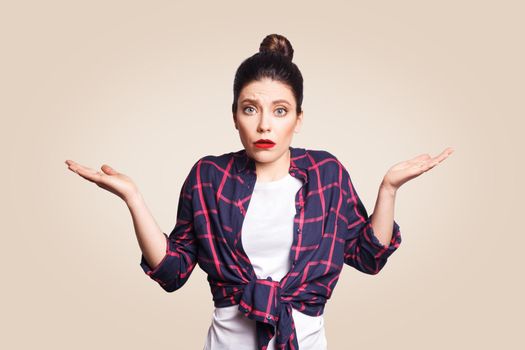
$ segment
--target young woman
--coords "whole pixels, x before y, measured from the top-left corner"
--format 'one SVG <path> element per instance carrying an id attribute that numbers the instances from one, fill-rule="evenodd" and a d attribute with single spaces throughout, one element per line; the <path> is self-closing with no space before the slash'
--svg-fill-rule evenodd
<path id="1" fill-rule="evenodd" d="M 98 172 L 69 160 L 65 161 L 70 170 L 122 198 L 130 209 L 138 242 L 142 252 L 140 265 L 147 274 L 169 293 L 181 288 L 188 279 L 197 263 L 207 273 L 215 307 L 204 350 L 283 349 L 318 350 L 327 348 L 323 316 L 324 304 L 331 297 L 344 263 L 368 274 L 377 274 L 401 242 L 399 226 L 394 220 L 394 205 L 396 193 L 402 184 L 434 167 L 453 152 L 449 147 L 436 157 L 423 154 L 395 165 L 388 170 L 381 183 L 373 214 L 369 216 L 352 183 L 349 173 L 336 157 L 327 151 L 291 147 L 293 135 L 299 131 L 303 121 L 303 78 L 297 66 L 292 62 L 293 50 L 289 41 L 281 35 L 273 34 L 264 38 L 257 53 L 243 61 L 236 72 L 232 108 L 234 124 L 245 149 L 220 155 L 205 155 L 193 165 L 181 189 L 175 226 L 169 236 L 160 229 L 148 209 L 138 189 L 129 177 L 104 164 Z"/>

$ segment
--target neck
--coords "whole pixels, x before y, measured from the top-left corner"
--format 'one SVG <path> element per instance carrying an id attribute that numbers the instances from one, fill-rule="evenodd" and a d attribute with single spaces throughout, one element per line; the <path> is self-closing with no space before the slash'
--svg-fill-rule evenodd
<path id="1" fill-rule="evenodd" d="M 270 163 L 255 163 L 257 178 L 257 180 L 263 182 L 275 181 L 282 178 L 288 174 L 290 163 L 291 151 L 289 150 L 282 155 L 281 157 L 274 161 Z"/>

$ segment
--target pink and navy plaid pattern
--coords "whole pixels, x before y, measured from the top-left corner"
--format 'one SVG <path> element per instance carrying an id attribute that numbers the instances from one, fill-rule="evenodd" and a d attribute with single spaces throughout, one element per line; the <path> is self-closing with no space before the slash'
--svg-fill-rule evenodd
<path id="1" fill-rule="evenodd" d="M 140 264 L 144 271 L 167 292 L 172 292 L 182 287 L 188 279 L 197 263 L 207 274 L 215 307 L 238 305 L 243 314 L 256 322 L 258 350 L 265 350 L 271 338 L 276 336 L 275 343 L 279 349 L 292 350 L 299 349 L 292 312 L 292 307 L 310 316 L 322 315 L 325 304 L 332 294 L 345 263 L 366 274 L 377 274 L 387 262 L 387 258 L 397 249 L 401 242 L 399 226 L 394 220 L 393 234 L 389 246 L 383 246 L 374 234 L 369 216 L 352 183 L 349 173 L 336 157 L 326 151 L 290 147 L 291 157 L 289 173 L 303 181 L 303 185 L 296 195 L 296 215 L 293 222 L 294 238 L 290 253 L 291 269 L 280 281 L 258 279 L 241 242 L 241 230 L 256 180 L 255 164 L 253 159 L 247 156 L 245 149 L 216 156 L 212 155 L 204 156 L 193 165 L 180 191 L 177 213 L 177 223 L 167 239 L 166 256 L 153 270 L 142 256 Z"/>

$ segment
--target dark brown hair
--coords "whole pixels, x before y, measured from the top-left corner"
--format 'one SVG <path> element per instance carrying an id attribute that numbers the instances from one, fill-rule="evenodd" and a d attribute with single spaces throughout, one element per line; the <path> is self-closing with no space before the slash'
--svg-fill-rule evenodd
<path id="1" fill-rule="evenodd" d="M 261 43 L 259 48 L 259 52 L 244 60 L 236 71 L 233 88 L 233 95 L 232 111 L 235 116 L 237 108 L 237 103 L 240 92 L 244 86 L 255 80 L 259 81 L 264 78 L 270 78 L 288 85 L 292 90 L 296 103 L 296 111 L 298 115 L 302 112 L 303 88 L 303 77 L 298 67 L 292 60 L 294 51 L 291 44 L 287 38 L 278 34 L 270 34 L 265 37 Z"/>

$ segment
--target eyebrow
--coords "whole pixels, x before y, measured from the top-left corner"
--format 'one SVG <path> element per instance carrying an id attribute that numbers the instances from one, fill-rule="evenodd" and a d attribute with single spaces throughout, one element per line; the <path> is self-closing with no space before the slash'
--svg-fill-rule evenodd
<path id="1" fill-rule="evenodd" d="M 291 105 L 287 100 L 283 99 L 279 99 L 272 102 L 274 104 L 282 103 L 286 104 Z M 254 103 L 258 103 L 258 101 L 253 99 L 247 98 L 244 99 L 240 102 L 242 103 L 247 102 Z"/>

